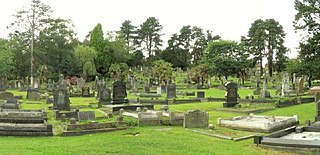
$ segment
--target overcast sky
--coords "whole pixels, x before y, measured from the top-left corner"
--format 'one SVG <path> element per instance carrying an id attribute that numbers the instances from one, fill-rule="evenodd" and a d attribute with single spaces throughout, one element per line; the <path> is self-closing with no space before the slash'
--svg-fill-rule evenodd
<path id="1" fill-rule="evenodd" d="M 74 28 L 80 41 L 84 40 L 85 35 L 95 27 L 98 22 L 102 24 L 104 32 L 118 30 L 122 22 L 128 19 L 132 21 L 134 25 L 140 25 L 149 17 L 156 17 L 163 26 L 163 39 L 165 43 L 172 33 L 176 33 L 185 25 L 199 26 L 205 30 L 212 30 L 214 34 L 220 35 L 223 39 L 239 41 L 241 36 L 246 35 L 252 23 L 257 19 L 268 19 L 272 18 L 279 22 L 283 26 L 286 33 L 286 41 L 285 45 L 292 51 L 289 57 L 296 57 L 296 48 L 301 37 L 295 33 L 292 23 L 296 12 L 294 8 L 294 0 L 156 0 L 67 0 L 43 0 L 43 2 L 51 6 L 54 16 L 72 20 L 74 24 Z M 5 28 L 15 19 L 11 16 L 24 6 L 28 5 L 31 0 L 4 0 L 0 7 L 0 38 L 7 38 L 9 31 Z"/>

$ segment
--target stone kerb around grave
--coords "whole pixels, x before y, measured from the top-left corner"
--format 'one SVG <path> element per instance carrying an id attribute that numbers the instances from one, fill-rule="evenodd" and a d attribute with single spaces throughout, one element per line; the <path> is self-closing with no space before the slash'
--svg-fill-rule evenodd
<path id="1" fill-rule="evenodd" d="M 163 117 L 163 116 L 162 112 L 139 112 L 138 115 L 138 122 L 139 126 L 157 126 L 162 125 Z"/>
<path id="2" fill-rule="evenodd" d="M 186 128 L 207 128 L 209 124 L 209 114 L 207 112 L 199 110 L 188 110 L 184 115 L 183 127 Z"/>

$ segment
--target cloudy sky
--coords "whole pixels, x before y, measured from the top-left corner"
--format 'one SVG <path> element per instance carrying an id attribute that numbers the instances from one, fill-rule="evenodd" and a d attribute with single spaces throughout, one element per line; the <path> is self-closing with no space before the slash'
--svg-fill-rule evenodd
<path id="1" fill-rule="evenodd" d="M 293 25 L 294 16 L 296 12 L 294 8 L 294 0 L 156 0 L 67 0 L 43 0 L 43 2 L 51 6 L 54 16 L 72 20 L 75 26 L 74 29 L 77 33 L 78 38 L 82 41 L 89 31 L 93 29 L 97 23 L 101 23 L 105 32 L 114 30 L 118 30 L 124 20 L 128 19 L 132 21 L 134 25 L 140 25 L 149 17 L 156 17 L 163 26 L 163 40 L 167 40 L 172 34 L 177 32 L 181 29 L 183 25 L 193 25 L 198 26 L 206 30 L 212 30 L 214 34 L 220 35 L 223 39 L 239 41 L 241 36 L 246 35 L 252 23 L 257 19 L 267 19 L 272 18 L 278 21 L 283 26 L 286 33 L 286 41 L 285 45 L 291 50 L 290 57 L 296 57 L 296 48 L 301 37 L 295 33 Z M 28 5 L 31 0 L 7 0 L 2 2 L 0 9 L 0 38 L 7 38 L 9 31 L 5 28 L 15 19 L 11 16 L 24 6 Z"/>

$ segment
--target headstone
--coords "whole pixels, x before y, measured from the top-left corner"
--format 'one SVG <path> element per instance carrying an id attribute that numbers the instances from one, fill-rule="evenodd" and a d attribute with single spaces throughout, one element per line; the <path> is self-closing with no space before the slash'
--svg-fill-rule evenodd
<path id="1" fill-rule="evenodd" d="M 70 124 L 74 124 L 72 125 L 76 124 L 77 121 L 76 118 L 72 117 L 70 120 Z"/>
<path id="2" fill-rule="evenodd" d="M 5 104 L 2 105 L 2 109 L 20 109 L 20 105 L 17 99 L 15 98 L 8 98 L 5 103 Z"/>
<path id="3" fill-rule="evenodd" d="M 80 78 L 79 78 L 76 80 L 77 84 L 77 90 L 81 90 L 84 86 L 85 88 L 85 81 L 82 77 Z"/>
<path id="4" fill-rule="evenodd" d="M 161 86 L 161 92 L 166 93 L 166 86 L 167 85 L 163 84 L 159 86 Z"/>
<path id="5" fill-rule="evenodd" d="M 127 99 L 126 84 L 124 82 L 120 81 L 115 81 L 113 84 L 113 103 L 118 104 L 122 104 L 123 102 L 127 102 L 127 101 L 126 97 Z"/>
<path id="6" fill-rule="evenodd" d="M 149 85 L 145 85 L 144 88 L 145 93 L 150 93 L 150 86 Z"/>
<path id="7" fill-rule="evenodd" d="M 52 92 L 53 90 L 53 85 L 54 85 L 52 80 L 50 79 L 49 78 L 47 85 L 47 91 Z"/>
<path id="8" fill-rule="evenodd" d="M 157 87 L 157 94 L 160 95 L 161 95 L 162 92 L 161 89 L 162 91 L 161 87 Z"/>
<path id="9" fill-rule="evenodd" d="M 95 112 L 94 111 L 90 111 L 80 112 L 79 110 L 78 115 L 78 120 L 80 121 L 95 120 Z"/>
<path id="10" fill-rule="evenodd" d="M 111 103 L 111 91 L 108 87 L 106 82 L 104 82 L 104 80 L 100 83 L 99 84 L 99 106 L 109 104 Z"/>
<path id="11" fill-rule="evenodd" d="M 82 87 L 82 97 L 90 97 L 90 87 Z"/>
<path id="12" fill-rule="evenodd" d="M 315 122 L 316 122 L 320 121 L 320 101 L 319 101 L 317 102 L 316 103 L 316 111 Z"/>
<path id="13" fill-rule="evenodd" d="M 176 85 L 173 83 L 169 84 L 168 84 L 166 89 L 167 97 L 168 98 L 176 98 Z"/>
<path id="14" fill-rule="evenodd" d="M 67 84 L 63 82 L 60 81 L 58 85 L 57 83 L 56 86 L 55 85 L 53 95 L 54 99 L 53 108 L 60 111 L 66 110 L 64 111 L 70 111 L 70 103 L 69 96 L 67 88 Z"/>
<path id="15" fill-rule="evenodd" d="M 282 84 L 278 83 L 280 84 L 277 85 L 276 94 L 281 96 L 282 92 Z"/>
<path id="16" fill-rule="evenodd" d="M 295 91 L 296 91 L 296 75 L 297 74 L 293 73 L 293 77 L 292 86 L 292 90 Z"/>
<path id="17" fill-rule="evenodd" d="M 263 89 L 260 95 L 261 98 L 270 98 L 270 96 L 271 98 L 270 93 L 267 89 L 267 78 L 265 73 L 263 76 Z"/>
<path id="18" fill-rule="evenodd" d="M 13 98 L 14 96 L 14 94 L 10 92 L 0 92 L 0 99 L 3 100 L 7 100 L 9 98 Z"/>
<path id="19" fill-rule="evenodd" d="M 315 102 L 317 103 L 320 99 L 320 92 L 316 92 L 314 95 Z"/>
<path id="20" fill-rule="evenodd" d="M 289 78 L 289 74 L 287 73 L 285 73 L 285 75 L 283 79 L 282 88 L 282 94 L 281 95 L 285 97 L 289 97 L 290 95 L 290 91 Z"/>
<path id="21" fill-rule="evenodd" d="M 205 92 L 203 91 L 198 91 L 197 94 L 197 98 L 205 98 Z"/>
<path id="22" fill-rule="evenodd" d="M 27 90 L 27 98 L 26 96 L 27 100 L 38 101 L 40 100 L 40 93 L 38 88 L 36 88 L 28 87 Z M 37 83 L 36 81 L 35 84 Z"/>
<path id="23" fill-rule="evenodd" d="M 6 89 L 6 80 L 4 78 L 0 78 L 0 91 L 5 91 Z"/>
<path id="24" fill-rule="evenodd" d="M 188 110 L 184 115 L 183 127 L 186 128 L 207 128 L 209 124 L 209 114 L 207 112 L 199 110 Z"/>
<path id="25" fill-rule="evenodd" d="M 136 93 L 137 92 L 138 92 L 137 82 L 137 78 L 134 76 L 132 79 L 132 92 Z"/>
<path id="26" fill-rule="evenodd" d="M 297 92 L 298 94 L 303 93 L 303 85 L 304 81 L 303 77 L 300 77 L 298 80 L 298 85 Z"/>
<path id="27" fill-rule="evenodd" d="M 18 88 L 21 88 L 21 81 L 19 80 L 17 84 Z"/>
<path id="28" fill-rule="evenodd" d="M 238 99 L 239 95 L 238 97 L 238 92 L 237 92 L 238 90 L 237 83 L 231 82 L 229 82 L 225 84 L 226 90 L 225 99 L 227 100 L 223 103 L 223 107 L 235 107 L 238 103 L 239 105 Z"/>

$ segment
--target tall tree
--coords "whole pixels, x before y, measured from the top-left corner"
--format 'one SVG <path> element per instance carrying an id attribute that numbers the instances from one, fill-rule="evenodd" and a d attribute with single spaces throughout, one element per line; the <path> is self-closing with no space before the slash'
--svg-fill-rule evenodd
<path id="1" fill-rule="evenodd" d="M 276 69 L 280 71 L 284 68 L 278 67 L 283 65 L 286 52 L 288 51 L 284 44 L 285 33 L 284 33 L 283 28 L 279 23 L 273 19 L 269 19 L 265 20 L 266 21 L 259 19 L 253 22 L 249 30 L 247 37 L 242 37 L 242 42 L 254 57 L 255 63 L 260 63 L 260 74 L 262 77 L 263 73 L 262 58 L 266 57 L 268 61 L 268 67 L 269 75 L 272 76 L 273 70 Z M 276 60 L 278 68 L 273 67 Z"/>
<path id="2" fill-rule="evenodd" d="M 142 24 L 141 24 L 139 29 L 138 30 L 138 41 L 140 44 L 140 48 L 147 51 L 148 53 L 148 57 L 155 55 L 156 52 L 159 51 L 159 50 L 162 45 L 161 32 L 164 26 L 160 25 L 159 20 L 154 17 L 150 17 Z"/>
<path id="3" fill-rule="evenodd" d="M 95 65 L 97 69 L 97 72 L 103 75 L 106 73 L 107 73 L 107 69 L 109 68 L 110 62 L 111 61 L 110 54 L 108 50 L 109 47 L 104 39 L 104 34 L 102 29 L 102 25 L 99 23 L 98 23 L 91 32 L 90 35 L 90 44 L 89 42 L 90 47 L 93 47 L 97 52 L 97 56 L 95 60 Z"/>
<path id="4" fill-rule="evenodd" d="M 51 10 L 50 6 L 47 5 L 43 3 L 39 0 L 32 0 L 30 6 L 22 10 L 18 11 L 16 15 L 13 16 L 17 19 L 12 23 L 11 23 L 9 27 L 15 28 L 14 32 L 16 35 L 20 35 L 27 36 L 28 44 L 30 48 L 30 67 L 31 83 L 33 83 L 34 66 L 34 46 L 35 38 L 46 24 L 50 16 Z"/>
<path id="5" fill-rule="evenodd" d="M 13 56 L 12 49 L 10 47 L 9 41 L 0 38 L 0 77 L 5 77 L 7 78 L 11 76 L 12 75 L 13 63 Z"/>
<path id="6" fill-rule="evenodd" d="M 120 26 L 120 32 L 122 36 L 123 34 L 123 38 L 126 40 L 127 44 L 128 47 L 132 48 L 132 45 L 134 40 L 137 36 L 136 26 L 132 25 L 132 22 L 129 20 L 125 20 L 122 24 L 121 28 Z"/>
<path id="7" fill-rule="evenodd" d="M 295 8 L 297 11 L 295 18 L 294 25 L 296 29 L 304 32 L 308 32 L 304 38 L 300 43 L 299 50 L 299 56 L 300 66 L 308 73 L 304 73 L 309 76 L 308 79 L 309 87 L 311 87 L 311 80 L 316 77 L 320 79 L 318 72 L 317 72 L 320 68 L 320 50 L 319 52 L 320 46 L 320 32 L 319 34 L 320 26 L 320 2 L 317 0 L 295 0 Z"/>
<path id="8" fill-rule="evenodd" d="M 38 46 L 37 51 L 35 57 L 39 58 L 38 59 L 37 63 L 47 66 L 49 71 L 60 74 L 71 75 L 78 75 L 79 71 L 79 67 L 76 63 L 74 53 L 74 48 L 79 42 L 75 38 L 75 34 L 72 29 L 72 24 L 70 20 L 67 20 L 58 18 L 56 19 L 51 19 L 49 26 L 48 26 L 40 32 L 39 40 L 36 45 Z M 53 75 L 56 76 L 58 75 Z"/>
<path id="9" fill-rule="evenodd" d="M 96 60 L 97 53 L 94 49 L 94 48 L 87 46 L 79 45 L 77 46 L 76 46 L 74 50 L 75 50 L 75 55 L 76 59 L 79 64 L 79 65 L 82 69 L 83 76 L 86 78 L 88 78 L 88 76 L 92 76 L 96 74 L 96 68 L 94 62 L 95 58 Z"/>

